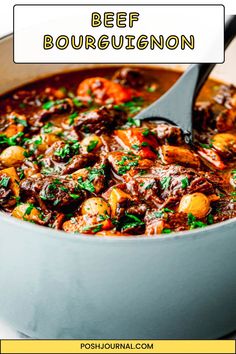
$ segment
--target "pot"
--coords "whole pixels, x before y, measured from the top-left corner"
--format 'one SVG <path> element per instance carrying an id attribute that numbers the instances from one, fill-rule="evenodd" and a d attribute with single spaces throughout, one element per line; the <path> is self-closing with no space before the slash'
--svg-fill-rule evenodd
<path id="1" fill-rule="evenodd" d="M 230 220 L 201 229 L 151 237 L 94 237 L 70 234 L 35 225 L 0 214 L 0 317 L 20 331 L 35 338 L 112 339 L 210 339 L 220 337 L 236 329 L 236 231 L 236 220 Z M 57 72 L 86 68 L 93 65 L 35 65 L 13 64 L 12 59 L 12 35 L 0 40 L 0 94 L 21 85 Z M 235 41 L 229 50 L 225 64 L 219 65 L 213 75 L 225 81 L 236 82 L 236 71 L 233 72 L 236 53 Z"/>

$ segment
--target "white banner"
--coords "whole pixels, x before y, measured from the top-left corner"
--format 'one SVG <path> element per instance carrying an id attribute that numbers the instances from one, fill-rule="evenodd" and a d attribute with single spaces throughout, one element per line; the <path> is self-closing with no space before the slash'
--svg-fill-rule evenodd
<path id="1" fill-rule="evenodd" d="M 222 63 L 224 59 L 224 6 L 219 5 L 111 5 L 15 5 L 14 10 L 14 62 L 19 63 L 180 63 L 211 62 Z"/>

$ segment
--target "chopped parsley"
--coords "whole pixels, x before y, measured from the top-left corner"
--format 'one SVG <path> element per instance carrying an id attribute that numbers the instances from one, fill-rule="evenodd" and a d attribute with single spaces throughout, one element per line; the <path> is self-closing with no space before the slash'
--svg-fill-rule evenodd
<path id="1" fill-rule="evenodd" d="M 114 105 L 114 109 L 119 110 L 126 111 L 128 114 L 133 115 L 137 114 L 142 108 L 144 101 L 142 97 L 135 97 L 131 100 L 133 101 L 127 101 L 129 102 L 122 103 L 118 105 Z M 129 120 L 128 123 L 129 125 Z M 135 125 L 137 126 L 136 123 Z"/>
<path id="2" fill-rule="evenodd" d="M 69 195 L 72 199 L 76 199 L 75 200 L 80 198 L 80 195 L 72 193 L 70 193 Z"/>
<path id="3" fill-rule="evenodd" d="M 128 156 L 126 155 L 122 156 L 121 160 L 117 162 L 117 165 L 121 166 L 118 170 L 118 174 L 122 175 L 126 173 L 128 171 L 133 167 L 138 166 L 139 163 L 138 162 L 139 157 L 133 154 L 129 154 Z"/>
<path id="4" fill-rule="evenodd" d="M 140 146 L 136 144 L 134 144 L 130 147 L 133 149 L 138 150 L 140 149 Z"/>
<path id="5" fill-rule="evenodd" d="M 149 183 L 146 187 L 145 185 L 145 190 L 151 189 L 155 184 L 155 182 L 153 182 Z"/>
<path id="6" fill-rule="evenodd" d="M 165 177 L 160 181 L 161 187 L 163 190 L 169 189 L 168 188 L 169 186 L 171 181 L 171 177 L 169 176 L 170 177 Z"/>
<path id="7" fill-rule="evenodd" d="M 153 213 L 153 215 L 157 218 L 162 218 L 164 215 L 164 213 L 169 213 L 167 212 L 172 213 L 174 213 L 174 210 L 168 208 L 164 208 L 159 211 Z"/>
<path id="8" fill-rule="evenodd" d="M 146 90 L 148 91 L 146 92 L 152 93 L 156 91 L 156 85 L 152 85 L 148 86 Z"/>
<path id="9" fill-rule="evenodd" d="M 14 118 L 15 123 L 18 124 L 23 125 L 21 126 L 27 127 L 27 121 L 23 119 L 21 119 L 16 116 Z"/>
<path id="10" fill-rule="evenodd" d="M 142 142 L 141 145 L 142 147 L 146 147 L 150 145 L 149 144 L 148 142 Z"/>
<path id="11" fill-rule="evenodd" d="M 122 175 L 129 171 L 132 168 L 130 167 L 138 166 L 138 161 L 134 161 L 132 162 L 131 162 L 126 165 L 119 167 L 118 171 L 119 172 L 117 173 Z"/>
<path id="12" fill-rule="evenodd" d="M 128 117 L 127 121 L 127 125 L 130 127 L 134 126 L 139 127 L 140 127 L 141 123 L 140 120 L 131 118 L 132 117 Z"/>
<path id="13" fill-rule="evenodd" d="M 87 148 L 87 152 L 90 152 L 94 150 L 97 145 L 99 141 L 97 140 L 91 140 L 88 145 Z"/>
<path id="14" fill-rule="evenodd" d="M 77 97 L 74 97 L 72 101 L 73 101 L 74 105 L 78 108 L 84 105 L 83 104 Z"/>
<path id="15" fill-rule="evenodd" d="M 199 228 L 207 226 L 208 225 L 202 222 L 197 220 L 195 216 L 193 214 L 189 213 L 188 216 L 188 225 L 190 226 L 190 230 L 192 229 Z"/>
<path id="16" fill-rule="evenodd" d="M 142 131 L 142 135 L 146 137 L 150 134 L 150 129 L 146 128 Z"/>
<path id="17" fill-rule="evenodd" d="M 207 224 L 210 225 L 214 223 L 214 219 L 212 214 L 209 214 L 207 217 Z"/>
<path id="18" fill-rule="evenodd" d="M 140 170 L 139 173 L 140 176 L 147 174 L 147 171 L 145 170 Z"/>
<path id="19" fill-rule="evenodd" d="M 84 182 L 82 178 L 83 177 L 79 177 L 78 180 L 78 184 L 79 188 L 84 189 L 82 190 L 86 190 L 92 193 L 96 192 L 95 191 L 95 188 L 92 182 L 88 179 L 87 178 Z"/>
<path id="20" fill-rule="evenodd" d="M 10 177 L 8 177 L 2 176 L 0 183 L 0 187 L 1 185 L 2 187 L 7 188 L 9 184 L 10 180 Z"/>
<path id="21" fill-rule="evenodd" d="M 78 112 L 76 112 L 72 113 L 69 117 L 69 125 L 73 125 L 76 117 L 78 116 Z"/>
<path id="22" fill-rule="evenodd" d="M 183 178 L 181 181 L 182 189 L 186 189 L 189 185 L 189 181 L 187 177 Z"/>
<path id="23" fill-rule="evenodd" d="M 210 144 L 199 143 L 199 145 L 203 148 L 209 149 L 213 147 L 212 143 Z"/>
<path id="24" fill-rule="evenodd" d="M 43 133 L 51 133 L 52 131 L 52 127 L 54 126 L 52 122 L 47 122 L 42 129 Z"/>
<path id="25" fill-rule="evenodd" d="M 47 101 L 49 102 L 45 102 L 42 106 L 43 109 L 48 110 L 54 106 L 55 105 L 55 101 Z"/>
<path id="26" fill-rule="evenodd" d="M 93 233 L 97 233 L 97 232 L 101 231 L 103 225 L 101 224 L 96 224 L 98 225 L 93 225 L 84 227 L 82 231 L 87 231 L 91 230 Z"/>
<path id="27" fill-rule="evenodd" d="M 10 146 L 14 146 L 18 144 L 19 143 L 18 139 L 24 135 L 24 133 L 22 132 L 20 132 L 15 135 L 11 137 L 7 137 L 5 134 L 0 134 L 0 145 L 2 144 L 6 144 Z"/>
<path id="28" fill-rule="evenodd" d="M 27 207 L 25 212 L 24 215 L 30 215 L 32 210 L 33 210 L 34 206 L 34 205 L 30 203 Z"/>
<path id="29" fill-rule="evenodd" d="M 120 225 L 119 225 L 123 231 L 127 229 L 133 228 L 145 225 L 145 224 L 141 219 L 136 216 L 132 214 L 126 213 L 125 216 L 120 223 Z"/>
<path id="30" fill-rule="evenodd" d="M 91 183 L 96 177 L 97 177 L 101 175 L 105 175 L 105 172 L 104 167 L 106 166 L 99 168 L 88 169 L 90 170 L 88 178 Z"/>
<path id="31" fill-rule="evenodd" d="M 165 228 L 162 230 L 162 234 L 168 234 L 172 232 L 172 230 L 168 228 Z"/>
<path id="32" fill-rule="evenodd" d="M 80 146 L 79 142 L 75 141 L 76 142 L 67 143 L 62 147 L 57 149 L 54 153 L 54 155 L 62 158 L 63 159 L 70 156 L 70 155 L 74 155 L 78 153 L 79 152 L 79 148 Z"/>

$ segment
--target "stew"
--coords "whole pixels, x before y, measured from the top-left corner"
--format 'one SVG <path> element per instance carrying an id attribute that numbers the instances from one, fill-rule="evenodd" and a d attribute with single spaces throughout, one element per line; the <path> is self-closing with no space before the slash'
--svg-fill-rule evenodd
<path id="1" fill-rule="evenodd" d="M 180 129 L 163 123 L 141 122 L 133 118 L 139 111 L 163 94 L 179 77 L 180 73 L 163 69 L 117 67 L 99 68 L 61 74 L 27 85 L 0 97 L 0 206 L 1 212 L 10 214 L 17 218 L 48 227 L 75 233 L 116 236 L 168 234 L 172 232 L 200 228 L 232 218 L 236 215 L 236 87 L 209 80 L 201 92 L 194 110 L 194 141 L 192 145 L 186 145 Z"/>

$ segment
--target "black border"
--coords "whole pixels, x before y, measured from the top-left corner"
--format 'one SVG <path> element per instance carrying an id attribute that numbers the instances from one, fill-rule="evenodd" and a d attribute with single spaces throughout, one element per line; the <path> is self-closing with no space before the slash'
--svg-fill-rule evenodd
<path id="1" fill-rule="evenodd" d="M 166 64 L 194 64 L 191 62 L 175 62 L 171 63 L 161 62 L 111 62 L 73 62 L 16 62 L 15 59 L 15 34 L 14 36 L 15 28 L 15 7 L 20 6 L 170 6 L 174 7 L 179 6 L 208 6 L 206 7 L 212 6 L 223 7 L 223 26 L 225 30 L 225 6 L 222 4 L 15 4 L 13 7 L 13 62 L 16 64 L 73 64 L 128 64 Z M 225 49 L 222 62 L 218 62 L 215 64 L 223 64 L 225 61 Z M 224 41 L 224 32 L 223 34 L 223 43 Z M 206 63 L 212 63 L 210 62 L 203 62 Z M 194 63 L 198 64 L 199 62 Z"/>

